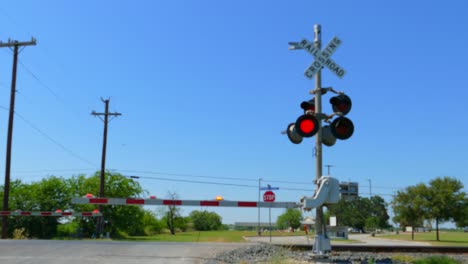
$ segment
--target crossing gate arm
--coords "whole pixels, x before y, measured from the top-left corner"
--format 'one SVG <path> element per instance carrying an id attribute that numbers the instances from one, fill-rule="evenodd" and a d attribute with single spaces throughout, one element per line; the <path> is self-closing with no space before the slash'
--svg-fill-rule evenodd
<path id="1" fill-rule="evenodd" d="M 80 216 L 95 217 L 102 216 L 103 214 L 99 212 L 100 213 L 90 212 L 58 212 L 36 211 L 0 211 L 0 216 L 46 216 L 57 217 L 76 216 Z"/>
<path id="2" fill-rule="evenodd" d="M 220 201 L 212 200 L 182 200 L 160 199 L 151 199 L 129 198 L 72 198 L 72 204 L 90 204 L 113 205 L 163 205 L 170 206 L 168 205 L 181 206 L 202 206 L 225 207 L 231 207 L 270 208 L 295 208 L 303 206 L 299 203 L 293 202 L 267 202 L 245 201 L 232 201 L 224 200 Z"/>

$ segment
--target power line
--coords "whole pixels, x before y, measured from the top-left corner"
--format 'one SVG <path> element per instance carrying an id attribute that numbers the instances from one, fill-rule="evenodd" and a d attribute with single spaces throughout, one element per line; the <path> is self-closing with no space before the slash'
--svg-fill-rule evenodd
<path id="1" fill-rule="evenodd" d="M 38 76 L 31 71 L 21 60 L 18 60 L 19 63 L 26 71 L 28 73 L 42 86 L 45 88 L 53 95 L 58 99 L 59 99 L 58 95 L 47 85 L 42 81 L 38 78 Z"/>
<path id="2" fill-rule="evenodd" d="M 203 178 L 212 179 L 221 179 L 232 180 L 253 181 L 258 181 L 258 179 L 241 178 L 235 177 L 229 177 L 211 176 L 207 176 L 190 174 L 174 173 L 162 172 L 148 171 L 128 170 L 124 170 L 112 169 L 116 171 L 135 173 L 151 174 L 162 175 L 172 176 L 181 177 Z"/>
<path id="3" fill-rule="evenodd" d="M 258 188 L 258 186 L 252 185 L 239 184 L 223 183 L 212 182 L 202 181 L 187 180 L 175 179 L 162 178 L 158 177 L 138 176 L 128 176 L 126 177 L 135 178 L 150 179 L 154 180 L 158 180 L 171 181 L 178 182 L 195 183 L 202 184 L 219 185 L 230 186 L 243 187 L 254 188 Z"/>
<path id="4" fill-rule="evenodd" d="M 29 170 L 15 170 L 11 172 L 20 173 L 41 173 L 46 172 L 44 173 L 51 172 L 62 172 L 79 171 L 86 171 L 97 170 L 92 168 L 91 168 L 88 168 L 84 169 L 47 169 Z"/>
<path id="5" fill-rule="evenodd" d="M 83 158 L 57 141 L 37 127 L 17 112 L 13 113 L 24 121 L 24 122 L 39 133 L 50 141 L 58 146 L 76 158 L 87 163 L 91 165 L 96 166 L 97 165 L 88 160 Z M 0 108 L 6 110 L 10 110 L 4 106 L 0 106 Z"/>
<path id="6" fill-rule="evenodd" d="M 37 127 L 30 122 L 21 115 L 19 113 L 15 112 L 15 115 L 19 117 L 21 119 L 32 128 L 35 130 L 50 141 L 61 148 L 63 150 L 67 152 L 76 158 L 82 161 L 91 165 L 96 166 L 94 163 L 82 157 L 66 147 L 57 141 Z"/>

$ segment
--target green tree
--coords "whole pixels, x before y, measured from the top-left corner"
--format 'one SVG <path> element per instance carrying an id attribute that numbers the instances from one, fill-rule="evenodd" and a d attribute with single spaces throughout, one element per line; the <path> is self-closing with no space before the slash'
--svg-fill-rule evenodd
<path id="1" fill-rule="evenodd" d="M 426 216 L 430 219 L 435 220 L 436 226 L 436 238 L 439 242 L 439 223 L 451 220 L 455 220 L 460 213 L 460 205 L 465 201 L 466 197 L 465 193 L 461 191 L 463 188 L 463 184 L 457 179 L 449 177 L 444 177 L 442 178 L 437 178 L 430 181 L 428 189 L 423 195 L 426 195 Z"/>
<path id="2" fill-rule="evenodd" d="M 222 229 L 222 223 L 221 216 L 220 216 L 214 212 L 203 211 L 199 211 L 195 210 L 190 213 L 190 217 L 193 223 L 195 229 L 199 231 L 218 230 Z"/>
<path id="3" fill-rule="evenodd" d="M 462 200 L 457 204 L 457 208 L 454 216 L 454 220 L 456 224 L 456 226 L 460 228 L 467 227 L 468 227 L 468 197 L 466 193 L 465 194 L 465 198 Z"/>
<path id="4" fill-rule="evenodd" d="M 113 236 L 118 236 L 121 231 L 130 235 L 140 235 L 144 234 L 144 226 L 142 222 L 144 211 L 140 206 L 122 206 L 111 205 L 101 207 L 105 222 L 104 229 L 105 232 L 109 232 Z M 114 173 L 106 172 L 105 177 L 105 185 L 104 192 L 106 197 L 113 197 L 117 198 L 130 197 L 139 198 L 145 193 L 138 182 L 128 178 L 118 173 Z M 97 194 L 99 190 L 100 180 L 100 173 L 96 172 L 93 176 L 87 178 L 83 175 L 75 176 L 66 181 L 74 197 L 82 197 L 88 193 Z M 95 233 L 96 218 L 90 218 L 84 217 L 80 219 L 80 225 L 83 229 L 84 233 L 91 234 Z M 95 205 L 73 205 L 74 211 L 91 211 L 97 208 Z"/>
<path id="5" fill-rule="evenodd" d="M 426 202 L 427 188 L 424 184 L 420 184 L 416 186 L 407 187 L 404 191 L 398 191 L 392 202 L 393 211 L 395 214 L 393 221 L 397 223 L 402 227 L 407 226 L 411 226 L 412 230 L 412 240 L 414 240 L 414 229 L 418 226 L 422 226 L 424 221 L 426 212 L 425 212 L 427 204 Z"/>
<path id="6" fill-rule="evenodd" d="M 369 221 L 373 222 L 376 228 L 382 228 L 380 229 L 386 228 L 390 226 L 388 222 L 390 218 L 388 214 L 388 213 L 385 201 L 382 197 L 378 196 L 372 196 L 370 199 L 369 217 L 366 220 L 366 222 Z M 372 219 L 374 220 L 369 220 Z"/>
<path id="7" fill-rule="evenodd" d="M 340 226 L 347 226 L 355 228 L 364 231 L 364 227 L 366 226 L 366 220 L 370 215 L 369 211 L 370 206 L 370 202 L 368 198 L 357 197 L 356 199 L 349 201 L 342 199 L 336 204 L 332 205 L 328 207 L 329 214 L 337 217 L 337 224 Z"/>
<path id="8" fill-rule="evenodd" d="M 278 216 L 277 221 L 277 227 L 281 229 L 285 229 L 290 227 L 294 229 L 296 229 L 300 227 L 302 218 L 302 214 L 300 210 L 291 208 L 288 208 L 284 213 Z"/>
<path id="9" fill-rule="evenodd" d="M 164 225 L 162 221 L 157 219 L 157 217 L 154 212 L 147 210 L 145 210 L 143 216 L 142 223 L 144 227 L 145 234 L 151 236 L 151 235 L 160 234 L 162 230 L 164 227 Z"/>
<path id="10" fill-rule="evenodd" d="M 18 180 L 10 183 L 10 199 L 9 204 L 10 210 L 33 211 L 54 211 L 60 209 L 71 208 L 71 195 L 69 194 L 68 187 L 65 183 L 62 178 L 52 176 L 30 184 L 25 184 Z M 38 238 L 53 238 L 57 233 L 57 227 L 59 224 L 57 217 L 16 217 L 9 221 L 9 234 L 10 236 L 14 229 L 24 228 L 29 237 Z"/>
<path id="11" fill-rule="evenodd" d="M 167 208 L 164 218 L 163 216 L 163 220 L 172 235 L 175 235 L 178 222 L 179 224 L 183 221 L 179 219 L 182 218 L 180 214 L 180 208 L 175 206 L 175 202 L 172 204 L 167 206 Z M 168 198 L 174 201 L 178 199 L 178 195 L 174 192 L 168 192 Z"/>
<path id="12" fill-rule="evenodd" d="M 348 226 L 364 231 L 365 228 L 370 229 L 381 228 L 385 228 L 389 226 L 388 222 L 389 218 L 387 211 L 386 204 L 383 198 L 379 196 L 373 196 L 370 198 L 359 197 L 353 200 L 348 201 L 343 199 L 337 203 L 328 207 L 327 215 L 330 216 L 332 215 L 337 217 L 337 224 L 341 226 Z"/>
<path id="13" fill-rule="evenodd" d="M 34 182 L 26 184 L 18 180 L 10 182 L 10 200 L 9 204 L 10 210 L 33 211 L 54 211 L 58 209 L 64 210 L 73 210 L 78 212 L 85 211 L 91 211 L 97 208 L 95 205 L 79 205 L 71 204 L 71 197 L 81 197 L 89 193 L 96 194 L 99 189 L 99 173 L 87 178 L 83 175 L 74 176 L 68 179 L 64 179 L 60 177 L 52 176 L 45 178 L 38 182 Z M 144 234 L 144 225 L 141 223 L 144 213 L 142 208 L 137 206 L 103 206 L 103 212 L 106 224 L 106 230 L 114 234 L 120 231 L 130 234 Z M 10 237 L 14 229 L 20 228 L 24 228 L 29 237 L 38 238 L 50 238 L 56 236 L 58 227 L 65 218 L 47 217 L 16 217 L 9 220 L 9 233 Z M 107 197 L 140 197 L 144 192 L 138 183 L 119 174 L 113 173 L 106 173 L 105 193 Z M 78 218 L 67 218 L 65 222 L 73 221 L 77 222 L 80 229 L 86 234 L 92 234 L 95 229 L 95 223 L 96 219 L 91 217 L 82 217 Z"/>

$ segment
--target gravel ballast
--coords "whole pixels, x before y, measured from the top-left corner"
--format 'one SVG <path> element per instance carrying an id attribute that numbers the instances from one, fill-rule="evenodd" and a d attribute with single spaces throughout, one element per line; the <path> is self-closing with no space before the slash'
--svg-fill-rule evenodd
<path id="1" fill-rule="evenodd" d="M 396 255 L 403 256 L 410 256 L 414 258 L 422 258 L 432 256 L 441 256 L 441 254 L 402 253 L 378 253 L 356 252 L 339 252 L 333 253 L 324 258 L 318 258 L 309 251 L 292 251 L 286 248 L 269 244 L 256 244 L 258 245 L 244 247 L 231 251 L 220 253 L 213 258 L 206 262 L 206 264 L 242 264 L 265 263 L 286 263 L 290 264 L 301 263 L 329 263 L 352 264 L 367 264 L 371 263 L 380 264 L 402 264 L 406 263 L 391 259 Z M 468 259 L 466 255 L 444 255 L 456 260 L 461 264 L 468 264 Z"/>

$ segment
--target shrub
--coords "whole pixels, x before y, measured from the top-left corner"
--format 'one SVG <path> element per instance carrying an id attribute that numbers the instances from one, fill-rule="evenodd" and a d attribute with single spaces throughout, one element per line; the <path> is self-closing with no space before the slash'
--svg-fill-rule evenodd
<path id="1" fill-rule="evenodd" d="M 20 229 L 15 229 L 13 232 L 13 239 L 20 240 L 27 239 L 28 234 L 26 232 L 25 228 L 18 228 Z"/>
<path id="2" fill-rule="evenodd" d="M 416 264 L 458 264 L 460 263 L 455 260 L 446 256 L 432 256 L 434 257 L 430 257 L 414 261 L 413 263 Z"/>

